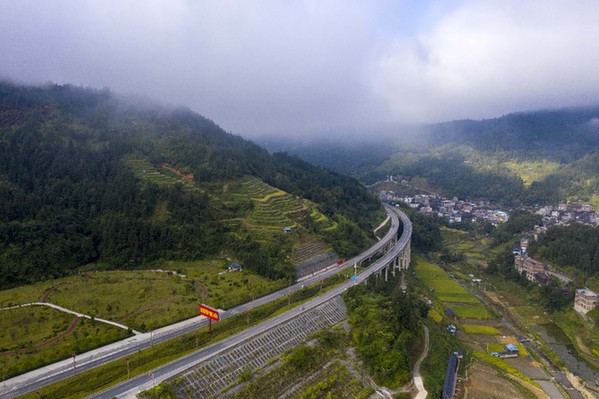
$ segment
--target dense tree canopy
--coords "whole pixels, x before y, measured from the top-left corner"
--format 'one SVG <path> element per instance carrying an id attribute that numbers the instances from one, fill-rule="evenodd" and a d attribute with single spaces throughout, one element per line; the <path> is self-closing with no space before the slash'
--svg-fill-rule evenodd
<path id="1" fill-rule="evenodd" d="M 599 274 L 599 228 L 576 223 L 566 226 L 553 226 L 550 228 L 535 241 L 529 245 L 529 253 L 534 256 L 556 265 L 565 266 L 572 266 L 589 275 L 595 275 Z"/>
<path id="2" fill-rule="evenodd" d="M 124 99 L 105 90 L 97 91 L 66 86 L 24 87 L 0 82 L 0 288 L 68 274 L 88 262 L 99 262 L 108 267 L 137 267 L 161 259 L 194 259 L 230 250 L 251 269 L 273 278 L 289 275 L 289 240 L 260 240 L 223 222 L 241 216 L 248 211 L 248 203 L 220 203 L 207 191 L 186 189 L 179 184 L 159 185 L 149 180 L 141 180 L 127 165 L 126 160 L 133 156 L 154 165 L 168 164 L 177 170 L 190 175 L 198 185 L 220 184 L 249 175 L 297 196 L 304 197 L 317 204 L 323 213 L 341 227 L 333 232 L 318 232 L 344 256 L 358 250 L 374 238 L 367 232 L 372 221 L 383 214 L 379 201 L 356 181 L 317 167 L 285 154 L 270 155 L 267 151 L 247 140 L 225 132 L 213 122 L 188 110 L 167 108 L 139 100 Z"/>

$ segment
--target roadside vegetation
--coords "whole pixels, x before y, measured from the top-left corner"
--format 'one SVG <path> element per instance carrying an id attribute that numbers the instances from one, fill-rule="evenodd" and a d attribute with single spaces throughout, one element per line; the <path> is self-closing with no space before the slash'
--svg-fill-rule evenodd
<path id="1" fill-rule="evenodd" d="M 2 311 L 0 319 L 0 373 L 6 379 L 23 373 L 70 357 L 74 354 L 81 353 L 118 340 L 126 338 L 130 334 L 125 330 L 87 319 L 79 319 L 72 315 L 63 313 L 47 307 L 25 307 Z"/>
<path id="2" fill-rule="evenodd" d="M 209 336 L 208 327 L 204 327 L 196 331 L 163 343 L 141 350 L 127 358 L 120 359 L 46 387 L 41 389 L 41 397 L 45 399 L 79 399 L 135 376 L 143 374 L 161 365 L 225 338 L 289 309 L 289 306 L 295 306 L 329 287 L 347 280 L 344 275 L 337 275 L 329 278 L 320 283 L 307 287 L 284 298 L 259 307 L 247 313 L 227 318 L 213 324 L 213 334 Z M 33 392 L 20 397 L 24 399 L 38 399 L 37 393 Z"/>
<path id="3" fill-rule="evenodd" d="M 411 378 L 411 372 L 414 361 L 421 354 L 423 341 L 422 328 L 419 322 L 420 318 L 427 316 L 428 306 L 409 294 L 402 292 L 398 276 L 385 283 L 383 279 L 371 278 L 367 284 L 353 287 L 345 294 L 344 299 L 347 305 L 349 314 L 348 318 L 351 328 L 352 344 L 356 346 L 358 356 L 376 383 L 394 389 L 406 384 Z"/>
<path id="4" fill-rule="evenodd" d="M 287 285 L 285 280 L 273 281 L 247 271 L 227 272 L 228 260 L 215 258 L 203 261 L 189 262 L 171 262 L 164 265 L 170 269 L 147 271 L 108 271 L 86 272 L 76 276 L 0 291 L 0 303 L 3 308 L 41 301 L 48 302 L 91 316 L 121 323 L 134 330 L 144 333 L 198 315 L 198 303 L 203 302 L 213 307 L 226 309 L 264 295 Z M 75 320 L 75 316 L 42 306 L 28 306 L 17 308 L 0 310 L 0 364 L 6 379 L 28 371 L 119 340 L 131 335 L 128 331 L 94 320 L 82 319 L 69 329 Z M 184 272 L 185 278 L 170 268 Z"/>
<path id="5" fill-rule="evenodd" d="M 236 399 L 249 398 L 279 398 L 283 393 L 287 393 L 289 398 L 299 399 L 337 397 L 368 398 L 373 391 L 369 386 L 364 386 L 363 381 L 356 377 L 354 367 L 347 355 L 347 351 L 349 347 L 349 337 L 343 329 L 328 329 L 320 331 L 305 343 L 284 354 L 274 365 L 272 369 L 257 377 L 241 387 L 236 393 L 228 397 Z"/>

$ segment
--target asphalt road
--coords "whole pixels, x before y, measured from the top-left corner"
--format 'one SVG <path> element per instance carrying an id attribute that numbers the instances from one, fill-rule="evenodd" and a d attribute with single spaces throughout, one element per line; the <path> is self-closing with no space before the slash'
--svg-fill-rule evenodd
<path id="1" fill-rule="evenodd" d="M 406 215 L 399 211 L 404 227 L 402 236 L 396 245 L 387 253 L 367 269 L 358 275 L 356 280 L 346 282 L 307 302 L 303 306 L 294 308 L 276 317 L 267 320 L 262 323 L 247 329 L 239 333 L 177 360 L 153 370 L 149 375 L 141 375 L 90 397 L 92 399 L 102 399 L 135 397 L 136 393 L 145 390 L 194 366 L 205 360 L 241 343 L 280 324 L 292 319 L 300 314 L 316 307 L 339 295 L 352 286 L 363 282 L 370 276 L 377 273 L 386 267 L 403 249 L 411 237 L 412 226 Z M 283 295 L 287 294 L 288 290 L 284 290 Z M 356 258 L 347 263 L 353 262 Z M 340 271 L 336 268 L 335 272 Z"/>
<path id="2" fill-rule="evenodd" d="M 221 313 L 221 318 L 229 317 L 249 310 L 272 301 L 299 290 L 304 286 L 316 283 L 342 270 L 350 268 L 366 259 L 370 258 L 387 245 L 397 234 L 399 227 L 399 218 L 401 218 L 404 226 L 404 230 L 402 236 L 392 250 L 380 259 L 365 272 L 358 275 L 356 283 L 362 282 L 371 274 L 378 272 L 396 256 L 411 237 L 412 226 L 407 216 L 397 209 L 386 205 L 385 208 L 391 219 L 391 227 L 383 238 L 365 251 L 341 265 L 303 279 L 301 283 L 297 283 L 289 287 L 235 307 Z M 93 369 L 102 365 L 125 357 L 156 344 L 170 340 L 193 331 L 207 324 L 207 320 L 203 319 L 197 323 L 189 324 L 180 328 L 156 334 L 150 339 L 140 339 L 138 343 L 129 341 L 108 354 L 96 357 L 92 357 L 77 363 L 76 368 L 77 373 Z M 8 389 L 0 387 L 0 399 L 8 399 L 34 391 L 72 376 L 74 368 L 67 366 L 61 366 L 52 372 L 37 376 L 35 371 L 31 373 L 32 377 L 28 380 L 10 387 L 10 381 L 5 382 Z M 159 379 L 163 372 L 157 370 L 154 374 L 154 379 Z M 309 306 L 303 305 L 304 311 L 318 305 Z M 336 295 L 343 291 L 335 288 Z M 132 379 L 125 384 L 130 383 L 137 379 Z M 101 396 L 110 398 L 114 396 Z M 292 318 L 296 315 L 292 313 Z"/>

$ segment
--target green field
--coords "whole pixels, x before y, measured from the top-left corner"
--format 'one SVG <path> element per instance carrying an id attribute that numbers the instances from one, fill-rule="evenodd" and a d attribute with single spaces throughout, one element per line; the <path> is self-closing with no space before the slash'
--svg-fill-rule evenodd
<path id="1" fill-rule="evenodd" d="M 126 330 L 82 318 L 69 334 L 69 328 L 76 323 L 75 316 L 44 306 L 32 306 L 1 311 L 0 324 L 0 369 L 6 379 L 38 367 L 68 358 L 74 353 L 82 353 L 89 350 L 129 336 Z"/>
<path id="2" fill-rule="evenodd" d="M 456 313 L 458 317 L 462 318 L 473 319 L 486 319 L 495 317 L 492 313 L 488 311 L 486 307 L 482 305 L 450 305 L 451 309 Z"/>
<path id="3" fill-rule="evenodd" d="M 467 232 L 459 230 L 442 227 L 441 232 L 444 247 L 450 248 L 450 252 L 463 254 L 467 263 L 471 265 L 477 265 L 486 266 L 489 258 L 489 245 L 491 241 L 489 238 L 477 239 L 471 239 Z"/>
<path id="4" fill-rule="evenodd" d="M 285 281 L 271 281 L 246 271 L 238 272 L 226 272 L 227 259 L 210 259 L 196 262 L 165 262 L 162 266 L 165 271 L 92 271 L 73 276 L 7 290 L 0 291 L 0 306 L 5 307 L 45 300 L 51 303 L 95 317 L 119 322 L 135 330 L 143 332 L 198 315 L 198 303 L 203 302 L 218 308 L 228 308 L 284 287 Z M 48 340 L 61 334 L 73 323 L 74 316 L 41 306 L 15 308 L 0 311 L 0 352 L 13 352 L 19 349 L 19 354 L 0 356 L 0 365 L 5 368 L 6 376 L 16 375 L 37 367 L 70 357 L 73 352 L 80 353 L 128 337 L 128 331 L 97 322 L 82 319 L 73 332 L 42 348 L 37 348 Z M 187 276 L 183 278 L 166 270 L 178 270 Z"/>
<path id="5" fill-rule="evenodd" d="M 177 269 L 189 274 L 185 278 L 163 271 L 98 271 L 17 288 L 0 292 L 0 302 L 3 307 L 13 305 L 39 301 L 46 295 L 48 302 L 89 315 L 122 323 L 136 330 L 145 331 L 150 328 L 156 328 L 197 315 L 197 303 L 202 301 L 218 308 L 228 308 L 273 291 L 284 286 L 283 281 L 270 281 L 257 275 L 246 272 L 225 272 L 228 261 L 213 259 L 204 261 L 190 262 L 166 262 L 163 266 L 165 271 Z M 204 298 L 204 287 L 208 294 Z"/>
<path id="6" fill-rule="evenodd" d="M 444 309 L 448 308 L 452 309 L 459 318 L 466 319 L 487 319 L 496 317 L 478 299 L 471 294 L 439 267 L 417 256 L 415 268 L 416 277 L 427 287 L 428 295 L 436 296 L 436 300 L 434 307 L 434 311 L 440 316 Z M 428 316 L 437 322 L 434 314 Z"/>
<path id="7" fill-rule="evenodd" d="M 501 335 L 500 331 L 496 328 L 491 326 L 475 325 L 461 325 L 462 330 L 466 333 L 468 334 L 483 335 Z"/>
<path id="8" fill-rule="evenodd" d="M 325 232 L 337 229 L 337 223 L 331 220 L 321 213 L 316 205 L 310 201 L 302 199 L 267 184 L 255 177 L 249 176 L 223 184 L 198 184 L 183 173 L 170 166 L 164 165 L 154 165 L 141 155 L 129 155 L 124 161 L 139 179 L 151 182 L 158 185 L 171 185 L 180 184 L 184 190 L 198 191 L 206 193 L 210 196 L 213 206 L 224 209 L 242 207 L 246 212 L 240 217 L 222 220 L 223 222 L 248 231 L 259 241 L 270 242 L 284 234 L 283 229 L 288 227 L 294 229 L 305 223 L 304 215 L 309 215 L 314 227 L 321 232 Z M 155 208 L 154 217 L 158 220 L 164 220 L 168 215 L 167 210 L 159 205 Z M 296 241 L 297 237 L 287 238 Z M 304 228 L 302 234 L 307 234 Z"/>
<path id="9" fill-rule="evenodd" d="M 127 359 L 119 359 L 89 371 L 83 372 L 74 376 L 41 389 L 42 397 L 48 399 L 80 399 L 127 379 L 127 370 L 129 362 L 131 377 L 145 373 L 159 366 L 176 359 L 199 348 L 230 336 L 275 315 L 282 313 L 333 286 L 347 280 L 341 273 L 325 279 L 322 283 L 314 284 L 292 294 L 287 298 L 282 298 L 253 309 L 243 314 L 236 315 L 213 324 L 213 332 L 211 337 L 208 333 L 208 327 L 204 327 L 193 333 L 189 333 L 166 342 L 139 351 Z M 21 397 L 28 399 L 37 399 L 38 395 L 33 391 Z"/>
<path id="10" fill-rule="evenodd" d="M 505 344 L 501 343 L 488 343 L 487 346 L 487 351 L 488 353 L 495 352 L 500 352 L 505 350 Z M 519 356 L 527 356 L 528 354 L 524 346 L 520 344 L 516 344 L 516 348 L 517 347 L 519 352 Z"/>
<path id="11" fill-rule="evenodd" d="M 417 277 L 434 293 L 440 301 L 451 303 L 467 303 L 478 304 L 481 302 L 460 285 L 444 271 L 434 264 L 427 262 L 419 256 L 416 260 L 415 272 Z"/>
<path id="12" fill-rule="evenodd" d="M 430 309 L 428 312 L 428 317 L 433 320 L 437 323 L 439 323 L 442 321 L 442 317 L 441 314 L 434 309 Z"/>
<path id="13" fill-rule="evenodd" d="M 521 178 L 526 188 L 529 187 L 533 182 L 542 180 L 546 177 L 554 172 L 559 168 L 560 163 L 543 160 L 534 162 L 530 161 L 512 161 L 503 163 L 503 166 L 507 168 Z"/>

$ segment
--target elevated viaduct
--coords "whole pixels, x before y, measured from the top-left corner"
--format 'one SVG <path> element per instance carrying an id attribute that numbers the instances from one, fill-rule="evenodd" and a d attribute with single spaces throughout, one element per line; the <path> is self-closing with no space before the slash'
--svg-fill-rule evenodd
<path id="1" fill-rule="evenodd" d="M 343 269 L 377 258 L 375 262 L 354 278 L 297 307 L 232 336 L 152 371 L 149 375 L 141 375 L 91 397 L 95 399 L 124 398 L 135 398 L 138 392 L 148 389 L 165 380 L 175 380 L 186 387 L 187 396 L 201 398 L 216 394 L 210 387 L 220 389 L 238 380 L 248 359 L 252 359 L 253 365 L 259 367 L 268 363 L 270 358 L 278 357 L 291 344 L 296 345 L 298 337 L 305 337 L 316 328 L 331 326 L 345 318 L 345 308 L 339 296 L 346 290 L 356 284 L 364 283 L 370 276 L 375 275 L 388 277 L 388 273 L 407 269 L 410 262 L 410 250 L 412 226 L 408 216 L 397 208 L 385 206 L 391 218 L 391 227 L 385 237 L 368 250 L 358 256 L 347 261 L 343 268 L 337 268 L 307 279 L 303 284 L 310 284 Z M 245 311 L 244 304 L 236 308 L 226 312 L 227 317 Z M 400 219 L 402 228 L 400 237 L 398 238 Z M 322 315 L 314 318 L 313 313 Z M 285 295 L 291 291 L 283 290 Z M 226 370 L 227 377 L 222 377 Z M 281 338 L 280 334 L 288 334 Z"/>

